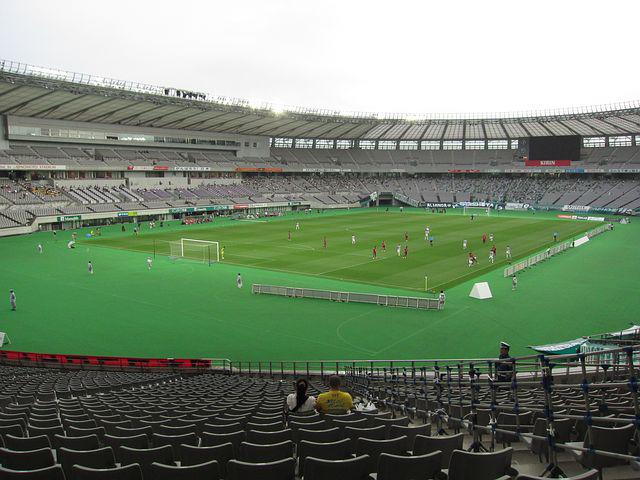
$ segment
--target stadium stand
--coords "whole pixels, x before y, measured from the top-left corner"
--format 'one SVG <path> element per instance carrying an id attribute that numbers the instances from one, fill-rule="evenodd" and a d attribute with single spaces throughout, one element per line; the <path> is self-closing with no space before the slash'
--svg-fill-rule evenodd
<path id="1" fill-rule="evenodd" d="M 291 390 L 285 370 L 280 376 L 236 373 L 229 364 L 224 371 L 126 370 L 61 369 L 56 367 L 14 366 L 7 360 L 0 367 L 0 434 L 4 447 L 0 449 L 0 478 L 13 478 L 15 470 L 32 471 L 32 478 L 98 478 L 101 471 L 113 478 L 188 478 L 206 471 L 224 478 L 325 478 L 326 473 L 339 470 L 343 479 L 353 470 L 379 474 L 378 478 L 413 478 L 417 471 L 426 478 L 438 478 L 444 470 L 449 478 L 466 479 L 529 478 L 547 467 L 550 471 L 578 475 L 591 468 L 590 476 L 606 471 L 607 479 L 636 478 L 638 392 L 633 379 L 640 347 L 625 347 L 589 354 L 506 359 L 518 377 L 518 382 L 495 382 L 494 376 L 499 360 L 438 362 L 381 368 L 377 363 L 344 365 L 347 388 L 355 397 L 356 409 L 347 415 L 284 414 L 284 400 Z M 327 389 L 319 372 L 310 379 L 308 393 L 316 396 Z M 138 465 L 142 474 L 128 475 Z M 555 375 L 549 366 L 557 366 Z"/>

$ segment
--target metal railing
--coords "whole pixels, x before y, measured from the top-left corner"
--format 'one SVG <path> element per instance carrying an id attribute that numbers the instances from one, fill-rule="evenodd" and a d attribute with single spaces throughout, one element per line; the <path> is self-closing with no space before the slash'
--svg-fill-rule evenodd
<path id="1" fill-rule="evenodd" d="M 344 291 L 335 291 L 318 289 L 283 286 L 258 284 L 252 284 L 252 293 L 285 296 L 293 298 L 305 298 L 318 299 L 349 303 L 364 303 L 385 306 L 433 310 L 440 310 L 444 308 L 444 302 L 440 302 L 438 298 L 416 297 L 368 293 L 364 293 Z"/>
<path id="2" fill-rule="evenodd" d="M 545 250 L 518 262 L 505 268 L 503 272 L 503 277 L 508 277 L 513 275 L 518 272 L 537 264 L 571 248 L 573 245 L 574 240 L 568 240 L 548 248 Z M 604 232 L 609 230 L 608 223 L 595 228 L 587 232 L 583 236 L 587 236 L 588 238 L 592 238 Z"/>
<path id="3" fill-rule="evenodd" d="M 597 463 L 599 457 L 606 457 L 640 466 L 640 404 L 638 396 L 638 362 L 640 358 L 640 344 L 610 349 L 605 364 L 599 352 L 558 355 L 536 355 L 517 358 L 462 360 L 444 365 L 433 363 L 429 373 L 427 364 L 407 371 L 404 367 L 381 375 L 370 368 L 356 367 L 347 373 L 347 382 L 352 393 L 392 411 L 421 418 L 426 422 L 435 422 L 437 435 L 447 434 L 447 429 L 459 430 L 466 429 L 474 436 L 470 449 L 477 451 L 493 451 L 498 443 L 509 443 L 516 440 L 537 441 L 546 448 L 548 463 L 544 473 L 554 477 L 564 476 L 557 459 L 558 450 L 566 450 L 584 454 Z M 556 421 L 565 419 L 575 424 L 576 433 L 584 433 L 584 440 L 577 444 L 559 440 Z M 627 446 L 623 450 L 607 451 L 610 446 L 598 440 L 597 434 L 626 435 Z M 544 418 L 545 435 L 531 433 L 534 426 L 530 418 Z M 620 426 L 627 426 L 627 430 L 611 430 Z M 488 445 L 482 435 L 489 433 Z M 595 427 L 608 427 L 596 431 Z"/>

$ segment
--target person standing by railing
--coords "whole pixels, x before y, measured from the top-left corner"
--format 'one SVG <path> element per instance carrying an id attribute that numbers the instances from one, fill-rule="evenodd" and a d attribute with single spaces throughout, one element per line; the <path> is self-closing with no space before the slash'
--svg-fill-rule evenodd
<path id="1" fill-rule="evenodd" d="M 504 362 L 499 362 L 496 367 L 497 373 L 497 380 L 500 382 L 510 382 L 512 379 L 512 375 L 513 371 L 511 363 L 506 361 Z M 511 358 L 509 351 L 510 349 L 510 345 L 503 341 L 500 344 L 500 353 L 498 358 L 501 360 L 506 360 Z"/>

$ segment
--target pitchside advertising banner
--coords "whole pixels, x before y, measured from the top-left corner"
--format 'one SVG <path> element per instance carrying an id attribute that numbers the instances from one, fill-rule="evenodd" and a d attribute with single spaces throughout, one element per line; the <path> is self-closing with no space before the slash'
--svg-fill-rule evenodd
<path id="1" fill-rule="evenodd" d="M 35 164 L 0 164 L 0 170 L 67 170 L 67 165 Z"/>
<path id="2" fill-rule="evenodd" d="M 561 210 L 566 212 L 595 213 L 615 214 L 626 215 L 634 215 L 635 212 L 631 209 L 623 208 L 618 208 L 596 207 L 576 205 L 564 205 Z"/>
<path id="3" fill-rule="evenodd" d="M 531 205 L 527 203 L 520 203 L 508 202 L 504 205 L 505 210 L 529 210 L 531 207 Z"/>
<path id="4" fill-rule="evenodd" d="M 530 167 L 566 167 L 571 166 L 571 160 L 535 160 L 525 159 L 525 166 Z"/>

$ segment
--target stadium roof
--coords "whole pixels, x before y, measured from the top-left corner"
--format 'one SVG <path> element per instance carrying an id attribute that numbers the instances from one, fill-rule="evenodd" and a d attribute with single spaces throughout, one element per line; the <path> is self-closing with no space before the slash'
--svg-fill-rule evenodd
<path id="1" fill-rule="evenodd" d="M 162 87 L 40 67 L 0 59 L 0 114 L 18 115 L 27 117 L 148 127 L 279 137 L 330 139 L 408 140 L 474 140 L 571 135 L 590 136 L 640 134 L 640 100 L 620 104 L 541 111 L 480 114 L 386 114 L 331 111 L 297 107 L 280 107 L 268 104 L 255 105 L 246 100 L 212 95 L 171 87 Z"/>

